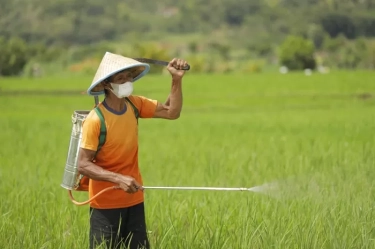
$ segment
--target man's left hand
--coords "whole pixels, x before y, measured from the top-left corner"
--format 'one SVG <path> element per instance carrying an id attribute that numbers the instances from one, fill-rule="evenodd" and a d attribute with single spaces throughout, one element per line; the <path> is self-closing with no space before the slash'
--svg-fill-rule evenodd
<path id="1" fill-rule="evenodd" d="M 167 67 L 167 69 L 171 74 L 173 78 L 182 78 L 185 73 L 185 70 L 182 70 L 183 67 L 187 66 L 187 62 L 185 60 L 179 59 L 174 58 L 174 59 L 170 61 Z"/>

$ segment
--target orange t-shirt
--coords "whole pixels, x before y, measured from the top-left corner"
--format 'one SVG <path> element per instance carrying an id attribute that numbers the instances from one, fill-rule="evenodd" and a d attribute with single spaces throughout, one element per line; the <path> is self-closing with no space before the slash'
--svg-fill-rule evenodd
<path id="1" fill-rule="evenodd" d="M 108 107 L 104 101 L 98 105 L 103 114 L 107 131 L 106 140 L 103 146 L 97 155 L 95 164 L 106 170 L 133 177 L 138 182 L 143 185 L 142 179 L 138 165 L 138 126 L 132 106 L 126 101 L 125 112 L 117 112 Z M 100 209 L 119 208 L 132 206 L 141 203 L 144 199 L 143 192 L 139 191 L 134 194 L 129 194 L 121 189 L 114 189 L 106 192 L 100 195 L 90 203 L 91 207 Z M 95 111 L 93 109 L 87 116 L 82 125 L 82 138 L 80 147 L 90 150 L 96 151 L 99 143 L 100 124 L 100 120 Z M 140 96 L 130 96 L 129 98 L 139 111 L 139 118 L 152 118 L 156 109 L 157 101 Z M 105 188 L 115 185 L 113 182 L 99 181 L 90 179 L 89 186 L 89 196 L 90 198 Z"/>

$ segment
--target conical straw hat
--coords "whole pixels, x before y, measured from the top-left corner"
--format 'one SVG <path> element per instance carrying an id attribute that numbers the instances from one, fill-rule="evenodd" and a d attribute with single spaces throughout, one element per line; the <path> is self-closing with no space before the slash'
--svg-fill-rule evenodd
<path id="1" fill-rule="evenodd" d="M 90 95 L 95 96 L 99 95 L 104 94 L 104 88 L 101 84 L 104 80 L 113 75 L 123 70 L 133 68 L 134 77 L 133 82 L 137 80 L 145 75 L 149 72 L 150 68 L 148 64 L 137 61 L 131 58 L 129 58 L 119 55 L 108 52 L 106 52 L 98 68 L 91 85 L 86 92 Z"/>

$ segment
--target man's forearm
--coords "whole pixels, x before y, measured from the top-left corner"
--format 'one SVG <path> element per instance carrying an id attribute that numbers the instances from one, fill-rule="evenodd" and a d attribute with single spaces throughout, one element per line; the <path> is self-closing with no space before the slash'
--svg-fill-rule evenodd
<path id="1" fill-rule="evenodd" d="M 178 118 L 180 114 L 182 107 L 183 98 L 182 93 L 182 78 L 172 78 L 172 82 L 171 91 L 169 96 L 167 102 L 169 102 L 169 112 L 171 117 L 173 117 Z"/>
<path id="2" fill-rule="evenodd" d="M 91 162 L 86 161 L 80 165 L 79 166 L 79 170 L 80 174 L 84 175 L 91 179 L 99 181 L 106 181 L 116 183 L 118 178 L 116 173 L 106 170 L 99 166 Z"/>
<path id="3" fill-rule="evenodd" d="M 170 94 L 169 94 L 167 99 L 165 103 L 164 104 L 165 106 L 169 106 L 170 104 Z"/>

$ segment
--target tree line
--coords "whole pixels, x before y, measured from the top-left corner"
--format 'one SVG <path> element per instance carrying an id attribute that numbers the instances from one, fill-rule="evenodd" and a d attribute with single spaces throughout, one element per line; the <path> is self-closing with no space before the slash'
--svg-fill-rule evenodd
<path id="1" fill-rule="evenodd" d="M 22 0 L 16 1 L 0 0 L 0 36 L 6 37 L 17 36 L 29 42 L 42 42 L 46 44 L 61 44 L 66 45 L 95 43 L 102 40 L 114 40 L 125 36 L 130 32 L 135 32 L 143 34 L 151 33 L 168 34 L 172 33 L 179 34 L 199 32 L 208 33 L 226 27 L 253 35 L 251 40 L 258 39 L 254 35 L 260 31 L 262 38 L 271 37 L 278 39 L 284 39 L 285 35 L 294 34 L 308 35 L 309 31 L 327 33 L 331 38 L 342 34 L 351 40 L 360 37 L 375 37 L 375 0 L 225 0 L 187 0 L 183 1 L 161 0 L 145 0 L 141 1 L 131 0 L 112 0 L 108 2 L 100 0 L 56 0 L 52 1 L 38 0 Z"/>
<path id="2" fill-rule="evenodd" d="M 292 69 L 314 68 L 321 64 L 341 68 L 362 68 L 373 69 L 375 65 L 375 0 L 213 0 L 187 0 L 183 1 L 161 0 L 126 1 L 114 0 L 107 2 L 99 0 L 57 0 L 53 1 L 31 0 L 20 0 L 16 1 L 0 0 L 0 51 L 2 55 L 0 59 L 0 76 L 17 75 L 23 72 L 27 65 L 33 63 L 43 63 L 50 64 L 58 59 L 63 66 L 68 67 L 72 64 L 75 70 L 96 65 L 96 61 L 108 50 L 117 51 L 113 43 L 125 43 L 130 49 L 126 52 L 135 56 L 155 57 L 167 59 L 185 51 L 198 72 L 230 71 L 238 67 L 232 61 L 237 61 L 249 71 L 259 71 L 264 64 L 271 63 L 277 58 L 279 65 L 285 65 Z M 146 43 L 151 40 L 156 41 L 191 34 L 199 34 L 199 39 L 189 41 L 184 38 L 173 48 Z M 242 49 L 240 56 L 233 52 Z M 215 34 L 222 34 L 219 39 Z M 168 54 L 168 50 L 172 51 L 172 55 Z"/>

